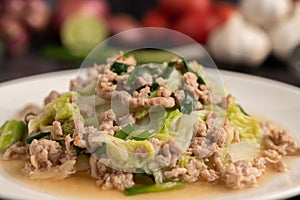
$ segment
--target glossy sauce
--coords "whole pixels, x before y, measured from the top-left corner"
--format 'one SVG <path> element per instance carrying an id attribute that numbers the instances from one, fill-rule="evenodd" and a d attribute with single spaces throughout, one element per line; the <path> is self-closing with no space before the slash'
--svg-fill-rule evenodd
<path id="1" fill-rule="evenodd" d="M 49 180 L 32 180 L 25 177 L 21 172 L 25 162 L 20 160 L 6 161 L 0 160 L 0 172 L 25 187 L 31 188 L 35 190 L 61 198 L 68 199 L 114 199 L 153 200 L 159 196 L 160 199 L 170 199 L 174 200 L 179 199 L 199 199 L 196 197 L 201 197 L 201 199 L 220 198 L 229 193 L 239 193 L 247 190 L 251 190 L 251 188 L 240 190 L 232 190 L 228 189 L 223 185 L 219 185 L 215 183 L 205 183 L 200 181 L 195 183 L 187 184 L 184 189 L 157 193 L 151 193 L 132 196 L 125 196 L 122 192 L 115 190 L 111 190 L 105 191 L 95 185 L 95 180 L 91 178 L 88 172 L 77 172 L 66 179 L 61 181 Z M 240 151 L 244 145 L 238 145 L 231 150 L 243 154 L 243 158 L 246 159 L 254 156 L 253 151 L 259 152 L 259 148 L 248 146 L 247 150 L 251 149 L 251 151 Z M 258 179 L 259 185 L 273 177 L 272 175 L 276 175 L 276 171 L 274 173 L 267 171 L 263 176 Z M 284 160 L 287 162 L 289 160 L 288 157 Z M 259 116 L 260 121 L 263 119 Z"/>
<path id="2" fill-rule="evenodd" d="M 105 191 L 96 186 L 95 180 L 91 178 L 87 172 L 77 172 L 66 179 L 61 181 L 51 180 L 32 180 L 25 177 L 20 171 L 24 165 L 24 161 L 16 160 L 11 161 L 0 161 L 0 168 L 3 174 L 17 183 L 25 187 L 60 198 L 73 200 L 78 199 L 113 199 L 148 200 L 152 200 L 158 196 L 162 199 L 170 199 L 174 200 L 179 199 L 192 199 L 196 197 L 201 197 L 201 199 L 205 199 L 221 197 L 227 194 L 238 193 L 243 192 L 247 190 L 251 190 L 251 188 L 240 190 L 231 190 L 221 185 L 214 183 L 194 182 L 196 183 L 185 184 L 185 188 L 180 190 L 176 190 L 157 193 L 151 193 L 132 196 L 125 196 L 122 192 L 115 190 L 111 190 Z M 268 172 L 266 174 L 259 178 L 259 185 L 270 178 L 272 173 Z"/>

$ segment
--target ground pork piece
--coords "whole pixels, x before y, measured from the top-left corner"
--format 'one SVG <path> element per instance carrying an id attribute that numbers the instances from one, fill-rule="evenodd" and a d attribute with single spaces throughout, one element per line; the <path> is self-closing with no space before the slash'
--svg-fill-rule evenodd
<path id="1" fill-rule="evenodd" d="M 156 154 L 158 153 L 161 148 L 161 147 L 163 143 L 163 142 L 156 138 L 151 138 L 147 140 L 151 143 L 152 143 L 153 146 L 155 150 Z"/>
<path id="2" fill-rule="evenodd" d="M 81 104 L 79 105 L 80 113 L 85 116 L 90 117 L 95 113 L 94 107 L 88 104 Z"/>
<path id="3" fill-rule="evenodd" d="M 231 99 L 233 98 L 231 94 L 228 94 L 224 99 L 223 97 L 220 103 L 219 102 L 219 106 L 220 106 L 225 109 L 229 108 L 231 105 Z"/>
<path id="4" fill-rule="evenodd" d="M 119 116 L 117 121 L 119 126 L 121 126 L 129 124 L 134 124 L 136 120 L 135 119 L 132 114 L 127 114 L 125 115 L 120 117 Z"/>
<path id="5" fill-rule="evenodd" d="M 66 160 L 71 160 L 76 159 L 77 154 L 76 150 L 72 147 L 71 143 L 73 140 L 70 135 L 67 135 L 65 138 L 65 148 L 66 148 L 65 152 L 65 156 Z"/>
<path id="6" fill-rule="evenodd" d="M 216 112 L 211 112 L 206 116 L 207 132 L 207 133 L 213 142 L 217 143 L 219 147 L 223 147 L 226 141 L 227 134 L 223 127 L 224 123 L 224 120 L 221 116 L 220 118 L 220 114 Z"/>
<path id="7" fill-rule="evenodd" d="M 120 76 L 119 76 L 116 90 L 119 91 L 127 90 L 127 91 L 131 90 L 131 88 L 127 83 L 129 76 L 129 74 L 125 74 Z"/>
<path id="8" fill-rule="evenodd" d="M 3 160 L 22 159 L 25 160 L 29 158 L 28 154 L 28 150 L 25 145 L 21 142 L 17 142 L 7 149 L 6 150 L 3 154 L 2 157 Z"/>
<path id="9" fill-rule="evenodd" d="M 158 92 L 158 96 L 161 97 L 170 97 L 172 93 L 170 90 L 164 87 L 160 86 Z"/>
<path id="10" fill-rule="evenodd" d="M 83 79 L 82 77 L 78 76 L 70 81 L 69 90 L 72 91 L 78 90 L 83 88 L 90 84 L 98 79 L 98 69 L 99 71 L 102 67 L 102 65 L 97 65 L 96 63 L 92 66 L 94 67 L 88 67 L 86 73 L 87 78 Z"/>
<path id="11" fill-rule="evenodd" d="M 116 88 L 117 86 L 116 84 L 118 80 L 117 81 L 118 76 L 117 74 L 113 72 L 108 69 L 105 69 L 101 77 L 99 78 L 96 90 L 96 92 L 98 96 L 103 98 L 109 100 L 111 99 L 112 93 Z"/>
<path id="12" fill-rule="evenodd" d="M 127 173 L 115 170 L 108 167 L 98 160 L 92 156 L 90 158 L 90 162 L 91 176 L 92 178 L 97 179 L 96 184 L 105 190 L 115 188 L 119 190 L 123 190 L 126 188 L 132 187 L 134 185 L 133 176 L 131 173 Z"/>
<path id="13" fill-rule="evenodd" d="M 253 165 L 260 169 L 264 172 L 267 166 L 278 172 L 284 172 L 288 171 L 286 163 L 282 160 L 281 159 L 282 156 L 276 151 L 274 150 L 268 149 L 270 150 L 265 150 L 261 152 L 262 156 L 254 159 L 254 163 Z"/>
<path id="14" fill-rule="evenodd" d="M 195 94 L 196 92 L 199 97 L 199 99 L 202 103 L 207 105 L 212 103 L 212 97 L 211 90 L 204 84 L 200 84 L 198 88 L 198 89 L 195 90 Z"/>
<path id="15" fill-rule="evenodd" d="M 266 122 L 268 123 L 263 123 L 262 122 L 261 127 L 264 133 L 263 136 L 263 145 L 265 149 L 272 149 L 283 155 L 286 155 L 299 154 L 300 150 L 300 148 L 295 140 L 293 139 L 292 134 L 285 130 L 279 128 L 274 124 L 270 122 Z"/>
<path id="16" fill-rule="evenodd" d="M 136 157 L 139 158 L 144 158 L 148 156 L 148 152 L 146 148 L 144 148 L 146 147 L 142 145 L 138 147 L 137 147 L 135 151 Z"/>
<path id="17" fill-rule="evenodd" d="M 120 54 L 114 57 L 113 57 L 109 60 L 107 61 L 111 63 L 112 63 L 116 61 L 122 63 L 132 66 L 136 66 L 137 63 L 135 58 L 132 55 L 128 56 L 125 57 L 123 53 L 124 52 L 120 52 Z"/>
<path id="18" fill-rule="evenodd" d="M 118 102 L 118 104 L 123 106 L 124 107 L 129 107 L 129 102 L 132 97 L 131 96 L 127 91 L 114 91 L 112 94 L 112 100 Z"/>
<path id="19" fill-rule="evenodd" d="M 185 94 L 184 90 L 176 90 L 174 93 L 174 94 L 177 104 L 181 105 L 185 98 Z"/>
<path id="20" fill-rule="evenodd" d="M 191 142 L 190 146 L 192 154 L 198 156 L 202 158 L 206 158 L 211 156 L 215 151 L 217 147 L 216 143 L 211 143 L 210 140 L 204 137 L 194 137 Z"/>
<path id="21" fill-rule="evenodd" d="M 186 74 L 185 72 L 183 76 L 185 79 L 187 84 L 193 87 L 194 88 L 198 88 L 199 85 L 197 81 L 198 78 L 197 77 L 194 73 L 190 72 L 186 72 Z"/>
<path id="22" fill-rule="evenodd" d="M 62 155 L 63 153 L 62 148 L 58 142 L 50 140 L 44 139 L 38 140 L 34 139 L 31 143 L 29 147 L 30 159 L 32 166 L 36 169 L 49 168 L 58 164 L 59 164 L 59 159 Z"/>
<path id="23" fill-rule="evenodd" d="M 205 124 L 201 122 L 197 123 L 196 122 L 194 129 L 196 133 L 195 137 L 206 137 L 207 135 L 207 128 Z"/>
<path id="24" fill-rule="evenodd" d="M 240 160 L 233 163 L 229 163 L 228 165 L 223 166 L 222 170 L 220 172 L 220 176 L 226 187 L 233 189 L 240 189 L 249 187 L 253 187 L 257 185 L 257 178 L 261 176 L 263 173 L 261 170 L 252 165 L 250 161 L 242 160 Z"/>
<path id="25" fill-rule="evenodd" d="M 139 75 L 134 82 L 133 81 L 132 88 L 136 89 L 140 88 L 144 86 L 151 86 L 153 82 L 153 78 L 152 78 L 151 74 L 147 73 L 142 73 L 140 77 Z"/>
<path id="26" fill-rule="evenodd" d="M 171 139 L 166 142 L 163 143 L 160 150 L 156 156 L 155 159 L 156 163 L 160 166 L 167 166 L 174 165 L 179 157 L 181 155 L 185 152 L 184 151 L 178 142 L 174 139 Z"/>
<path id="27" fill-rule="evenodd" d="M 220 118 L 219 114 L 215 112 L 210 112 L 206 117 L 206 124 L 202 123 L 200 123 L 196 124 L 194 128 L 196 133 L 195 137 L 191 140 L 190 146 L 187 153 L 190 155 L 194 155 L 198 156 L 202 158 L 206 158 L 212 156 L 218 149 L 223 147 L 227 140 L 227 134 L 224 128 L 223 127 L 223 120 L 224 119 Z"/>
<path id="28" fill-rule="evenodd" d="M 134 91 L 132 97 L 135 98 L 145 99 L 149 97 L 150 92 L 150 88 L 151 87 L 147 86 L 143 88 L 138 92 L 139 91 Z"/>
<path id="29" fill-rule="evenodd" d="M 184 167 L 180 167 L 177 165 L 169 171 L 165 171 L 164 174 L 165 178 L 169 179 L 181 177 L 185 182 L 194 182 L 200 179 L 201 178 L 208 182 L 212 182 L 217 180 L 219 177 L 215 171 L 211 169 L 207 169 L 209 168 L 202 162 L 198 160 L 193 157 L 191 157 L 188 162 Z"/>
<path id="30" fill-rule="evenodd" d="M 120 102 L 123 106 L 131 108 L 146 107 L 150 107 L 153 105 L 160 105 L 166 108 L 171 108 L 175 106 L 175 101 L 173 97 L 157 97 L 149 98 L 150 91 L 150 87 L 146 86 L 147 87 L 143 88 L 138 92 L 139 91 L 134 91 L 132 96 L 126 91 L 114 91 L 112 94 L 112 100 Z"/>
<path id="31" fill-rule="evenodd" d="M 95 179 L 99 179 L 103 177 L 106 173 L 111 173 L 112 171 L 112 169 L 108 167 L 101 162 L 98 161 L 94 156 L 90 156 L 90 160 L 89 161 L 90 165 L 90 169 L 91 177 Z"/>
<path id="32" fill-rule="evenodd" d="M 84 125 L 83 121 L 79 119 L 75 119 L 74 122 L 75 129 L 74 130 L 73 137 L 74 139 L 73 144 L 78 147 L 83 148 L 87 147 L 86 146 L 86 143 L 83 139 L 85 134 L 86 134 Z"/>
<path id="33" fill-rule="evenodd" d="M 228 118 L 225 118 L 224 121 L 223 127 L 226 133 L 226 143 L 228 143 L 228 144 L 232 142 L 233 141 L 237 143 L 239 143 L 240 142 L 239 131 L 232 126 L 231 123 Z"/>
<path id="34" fill-rule="evenodd" d="M 222 149 L 220 148 L 218 148 L 213 154 L 211 157 L 211 164 L 214 170 L 218 172 L 220 172 L 223 166 L 222 157 Z"/>
<path id="35" fill-rule="evenodd" d="M 200 177 L 204 179 L 205 181 L 210 182 L 217 180 L 219 178 L 217 174 L 214 170 L 210 169 L 208 169 L 207 165 L 206 165 L 202 162 L 194 158 L 191 158 L 185 167 L 186 167 L 187 171 L 187 174 L 183 176 L 183 180 L 187 182 L 193 182 L 199 179 Z"/>
<path id="36" fill-rule="evenodd" d="M 47 104 L 52 102 L 54 100 L 61 96 L 62 95 L 58 92 L 54 90 L 50 92 L 48 96 L 44 99 L 44 105 L 48 105 Z"/>
<path id="37" fill-rule="evenodd" d="M 182 167 L 178 167 L 174 168 L 169 171 L 165 171 L 164 173 L 164 177 L 167 179 L 177 178 L 178 177 L 187 173 L 187 169 Z"/>
<path id="38" fill-rule="evenodd" d="M 190 85 L 189 85 L 185 83 L 183 87 L 183 90 L 188 92 L 189 94 L 193 95 L 193 97 L 197 102 L 199 98 L 199 97 L 198 93 L 194 91 L 196 90 L 198 89 L 196 89 Z"/>
<path id="39" fill-rule="evenodd" d="M 130 108 L 145 107 L 149 108 L 150 107 L 154 105 L 161 105 L 163 107 L 167 108 L 171 108 L 175 106 L 175 101 L 173 97 L 154 97 L 152 98 L 131 98 L 130 101 Z"/>
<path id="40" fill-rule="evenodd" d="M 217 103 L 221 102 L 222 98 L 221 99 L 217 98 L 213 101 L 214 98 L 213 98 L 211 93 L 208 87 L 204 84 L 198 84 L 197 79 L 198 79 L 196 75 L 194 73 L 190 72 L 187 72 L 183 75 L 185 79 L 184 90 L 186 90 L 191 94 L 193 94 L 195 100 L 196 100 L 200 99 L 204 104 L 208 104 Z"/>
<path id="41" fill-rule="evenodd" d="M 34 114 L 29 116 L 28 116 L 26 120 L 30 120 L 34 118 L 36 114 L 37 115 L 39 114 L 43 111 L 41 107 L 37 105 L 33 104 L 29 104 L 27 105 L 18 112 L 13 118 L 16 120 L 24 120 L 26 115 L 30 114 Z"/>
<path id="42" fill-rule="evenodd" d="M 120 171 L 116 171 L 116 172 L 109 174 L 110 173 L 105 174 L 103 178 L 96 181 L 96 185 L 99 186 L 104 190 L 113 189 L 113 188 L 118 190 L 122 191 L 127 188 L 134 186 L 133 175 L 132 173 L 128 173 Z"/>
<path id="43" fill-rule="evenodd" d="M 63 131 L 62 130 L 61 123 L 60 122 L 55 120 L 55 122 L 54 120 L 52 124 L 53 126 L 53 130 L 55 135 L 59 136 L 63 136 Z"/>
<path id="44" fill-rule="evenodd" d="M 100 125 L 100 130 L 104 132 L 105 134 L 114 135 L 115 131 L 113 131 L 117 129 L 114 129 L 115 125 L 114 127 L 114 123 L 116 119 L 116 118 L 115 114 L 112 109 L 110 109 L 106 111 L 101 114 L 100 117 L 101 124 Z"/>

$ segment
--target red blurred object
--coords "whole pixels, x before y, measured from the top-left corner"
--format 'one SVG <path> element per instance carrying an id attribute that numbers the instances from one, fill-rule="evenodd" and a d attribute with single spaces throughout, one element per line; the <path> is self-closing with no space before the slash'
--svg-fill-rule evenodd
<path id="1" fill-rule="evenodd" d="M 169 17 L 173 17 L 177 18 L 178 15 L 183 15 L 184 13 L 193 12 L 205 12 L 210 9 L 211 9 L 211 1 L 209 0 L 164 0 L 159 0 L 159 5 L 162 9 Z"/>
<path id="2" fill-rule="evenodd" d="M 166 28 L 170 27 L 170 25 L 168 19 L 160 10 L 156 9 L 150 11 L 145 14 L 142 20 L 142 25 L 148 27 L 162 27 Z"/>
<path id="3" fill-rule="evenodd" d="M 180 18 L 178 22 L 174 24 L 174 29 L 183 33 L 191 37 L 197 41 L 201 43 L 205 43 L 208 36 L 211 31 L 220 24 L 218 17 L 212 12 L 191 12 L 193 13 L 188 13 Z"/>
<path id="4" fill-rule="evenodd" d="M 116 34 L 121 32 L 127 30 L 134 28 L 138 28 L 140 26 L 137 20 L 135 19 L 131 16 L 127 14 L 115 14 L 110 17 L 108 21 L 109 21 L 109 27 L 112 34 Z"/>
<path id="5" fill-rule="evenodd" d="M 6 52 L 12 55 L 15 55 L 24 53 L 28 49 L 29 43 L 29 36 L 27 31 L 23 25 L 20 22 L 13 18 L 9 16 L 4 16 L 2 15 L 0 19 L 0 33 L 1 37 L 4 41 L 6 50 Z"/>
<path id="6" fill-rule="evenodd" d="M 49 19 L 50 19 L 51 11 L 50 5 L 44 0 L 3 0 L 2 3 L 3 8 L 2 10 L 2 14 L 9 15 L 10 17 L 15 19 L 26 25 L 30 29 L 35 31 L 39 31 L 44 29 L 47 27 Z"/>
<path id="7" fill-rule="evenodd" d="M 24 17 L 26 4 L 25 0 L 2 0 L 2 12 L 9 13 L 10 16 L 14 18 L 20 19 Z"/>
<path id="8" fill-rule="evenodd" d="M 101 18 L 106 18 L 109 14 L 109 6 L 106 0 L 59 0 L 61 1 L 57 1 L 56 9 L 54 14 L 53 23 L 54 26 L 57 30 L 61 26 L 64 21 L 71 15 L 81 13 L 85 15 L 95 16 Z"/>
<path id="9" fill-rule="evenodd" d="M 231 3 L 227 2 L 217 2 L 219 3 L 215 3 L 213 7 L 215 12 L 218 17 L 221 24 L 227 23 L 226 22 L 232 15 L 233 14 L 238 11 L 236 6 Z"/>
<path id="10" fill-rule="evenodd" d="M 28 0 L 25 9 L 25 18 L 23 19 L 28 26 L 32 29 L 36 31 L 40 31 L 46 28 L 48 25 L 49 19 L 50 21 L 51 11 L 50 7 L 45 1 L 41 0 Z"/>

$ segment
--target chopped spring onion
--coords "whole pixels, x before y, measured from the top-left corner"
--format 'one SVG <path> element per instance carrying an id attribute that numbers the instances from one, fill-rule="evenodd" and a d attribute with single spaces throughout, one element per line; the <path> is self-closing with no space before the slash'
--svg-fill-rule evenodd
<path id="1" fill-rule="evenodd" d="M 34 139 L 38 139 L 37 140 L 42 138 L 51 134 L 51 132 L 37 132 L 39 133 L 34 133 L 29 135 L 25 140 L 26 144 L 30 144 Z"/>
<path id="2" fill-rule="evenodd" d="M 8 121 L 3 124 L 0 129 L 0 150 L 5 150 L 15 143 L 21 140 L 26 132 L 27 131 L 26 126 L 24 122 L 20 121 L 10 120 L 12 121 Z"/>
<path id="3" fill-rule="evenodd" d="M 153 134 L 154 133 L 152 133 L 147 130 L 146 130 L 142 132 L 138 135 L 133 138 L 135 140 L 139 141 L 147 139 L 147 138 Z"/>
<path id="4" fill-rule="evenodd" d="M 143 186 L 139 186 L 131 188 L 128 188 L 124 190 L 124 193 L 127 195 L 133 195 L 145 193 L 156 192 L 166 191 L 180 189 L 184 188 L 184 184 L 180 182 L 165 182 L 167 183 L 158 184 Z"/>
<path id="5" fill-rule="evenodd" d="M 126 73 L 129 66 L 128 64 L 117 62 L 115 62 L 111 65 L 110 70 L 118 74 L 118 75 L 122 75 L 120 74 Z"/>
<path id="6" fill-rule="evenodd" d="M 115 134 L 114 137 L 118 137 L 117 138 L 125 140 L 128 135 L 132 132 L 134 131 L 134 127 L 129 124 L 127 125 Z"/>

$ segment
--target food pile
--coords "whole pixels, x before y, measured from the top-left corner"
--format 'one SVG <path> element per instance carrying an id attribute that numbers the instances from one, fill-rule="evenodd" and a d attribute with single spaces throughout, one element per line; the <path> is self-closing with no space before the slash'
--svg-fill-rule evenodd
<path id="1" fill-rule="evenodd" d="M 78 77 L 70 81 L 70 91 L 63 93 L 53 91 L 46 97 L 42 108 L 31 105 L 26 107 L 18 114 L 17 119 L 5 122 L 0 129 L 0 148 L 3 160 L 22 159 L 27 162 L 21 170 L 26 179 L 55 179 L 62 180 L 78 172 L 84 171 L 90 175 L 101 189 L 115 189 L 123 191 L 128 195 L 184 188 L 184 183 L 192 183 L 198 181 L 221 184 L 230 189 L 240 189 L 257 186 L 258 180 L 268 169 L 284 173 L 288 169 L 282 157 L 288 155 L 298 154 L 300 149 L 290 133 L 268 122 L 260 122 L 248 113 L 236 102 L 234 97 L 221 86 L 216 85 L 213 79 L 208 76 L 204 68 L 196 62 L 178 58 L 162 63 L 137 64 L 133 56 L 121 54 L 107 60 L 106 64 L 95 64 L 93 68 L 87 69 L 86 78 Z M 244 159 L 238 159 L 236 152 L 242 152 L 246 147 L 252 153 L 243 155 Z"/>

